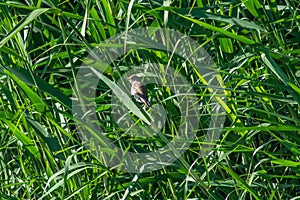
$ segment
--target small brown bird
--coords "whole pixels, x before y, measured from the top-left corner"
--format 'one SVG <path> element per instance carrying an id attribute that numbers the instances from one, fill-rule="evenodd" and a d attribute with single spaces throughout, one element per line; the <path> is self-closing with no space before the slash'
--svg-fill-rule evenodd
<path id="1" fill-rule="evenodd" d="M 149 107 L 151 107 L 151 105 L 148 100 L 148 96 L 146 87 L 145 86 L 142 82 L 139 81 L 139 77 L 136 75 L 134 74 L 130 76 L 126 79 L 131 83 L 131 95 L 135 97 L 137 101 L 142 103 Z"/>

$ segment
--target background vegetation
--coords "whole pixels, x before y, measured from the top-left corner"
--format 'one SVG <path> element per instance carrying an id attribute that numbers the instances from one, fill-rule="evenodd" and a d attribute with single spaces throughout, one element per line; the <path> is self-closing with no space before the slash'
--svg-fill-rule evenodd
<path id="1" fill-rule="evenodd" d="M 300 97 L 300 67 L 299 28 L 300 18 L 299 1 L 250 0 L 246 1 L 207 1 L 203 0 L 185 1 L 132 1 L 84 0 L 70 1 L 48 0 L 0 1 L 0 89 L 0 195 L 2 199 L 223 199 L 298 199 L 300 195 L 300 131 L 299 109 Z M 227 114 L 225 126 L 218 144 L 206 158 L 197 159 L 202 144 L 200 131 L 192 145 L 179 160 L 161 170 L 135 175 L 106 167 L 104 163 L 85 148 L 74 125 L 71 101 L 75 76 L 87 52 L 102 41 L 118 33 L 138 27 L 163 27 L 177 30 L 197 40 L 209 53 L 213 58 L 223 79 L 227 102 Z M 110 105 L 111 89 L 107 86 L 99 84 L 97 101 L 99 118 L 109 137 L 115 140 L 122 139 L 124 147 L 139 143 L 144 147 L 153 145 L 151 141 L 146 139 L 136 140 L 130 136 L 122 134 L 114 127 L 114 122 L 110 115 Z M 148 58 L 139 51 L 133 51 L 122 64 L 137 64 L 137 57 Z M 105 75 L 112 80 L 117 79 L 114 70 L 118 69 L 116 63 Z M 199 92 L 199 98 L 203 92 L 203 84 L 194 84 L 195 90 Z M 163 54 L 156 54 L 157 60 L 164 60 Z M 156 145 L 164 145 L 163 141 L 158 137 Z M 195 74 L 185 74 L 190 81 Z M 125 73 L 129 68 L 124 67 L 121 73 Z M 202 122 L 205 129 L 206 117 Z"/>

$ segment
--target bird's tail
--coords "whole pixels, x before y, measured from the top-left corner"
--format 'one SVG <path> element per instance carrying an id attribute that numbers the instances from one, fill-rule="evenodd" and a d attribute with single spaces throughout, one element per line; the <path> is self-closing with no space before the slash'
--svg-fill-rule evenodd
<path id="1" fill-rule="evenodd" d="M 148 100 L 144 100 L 143 98 L 143 103 L 150 108 L 151 107 L 152 107 Z"/>

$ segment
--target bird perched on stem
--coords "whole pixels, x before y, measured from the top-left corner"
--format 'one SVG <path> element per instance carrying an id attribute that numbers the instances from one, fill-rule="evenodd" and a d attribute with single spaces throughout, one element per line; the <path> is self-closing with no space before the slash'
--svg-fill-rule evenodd
<path id="1" fill-rule="evenodd" d="M 147 90 L 144 84 L 142 83 L 137 75 L 134 74 L 130 76 L 126 79 L 131 83 L 131 95 L 135 97 L 138 102 L 140 102 L 149 107 L 151 107 L 151 105 L 148 100 L 148 97 Z"/>

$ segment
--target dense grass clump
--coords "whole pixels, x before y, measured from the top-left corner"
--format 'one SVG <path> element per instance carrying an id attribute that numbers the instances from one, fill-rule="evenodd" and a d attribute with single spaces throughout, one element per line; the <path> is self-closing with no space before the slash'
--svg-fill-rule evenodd
<path id="1" fill-rule="evenodd" d="M 51 0 L 21 1 L 1 1 L 0 6 L 0 158 L 0 199 L 286 199 L 297 199 L 300 195 L 300 121 L 299 117 L 300 89 L 300 59 L 299 30 L 300 16 L 299 1 L 208 1 L 116 1 L 99 0 L 83 1 L 65 1 Z M 102 150 L 94 153 L 83 138 L 91 134 L 97 135 L 97 131 L 74 113 L 74 101 L 84 111 L 82 116 L 96 116 L 90 120 L 102 129 L 104 137 L 124 152 L 145 153 L 159 150 L 175 138 L 183 115 L 180 111 L 181 96 L 166 85 L 153 83 L 147 85 L 151 103 L 159 105 L 166 110 L 166 123 L 159 134 L 153 134 L 159 126 L 147 129 L 151 117 L 146 113 L 158 111 L 141 108 L 138 102 L 123 95 L 122 91 L 128 90 L 129 84 L 121 78 L 132 70 L 141 69 L 151 78 L 151 73 L 145 69 L 148 63 L 158 63 L 158 74 L 163 74 L 165 65 L 177 72 L 189 82 L 195 93 L 196 112 L 189 115 L 199 115 L 200 122 L 194 139 L 182 155 L 168 166 L 143 173 L 131 173 L 122 171 L 120 166 L 112 167 L 106 163 L 115 159 L 113 150 L 102 140 Z M 172 51 L 160 51 L 158 47 L 165 45 L 175 37 L 173 33 L 161 35 L 160 28 L 175 30 L 191 38 L 207 51 L 216 66 L 216 72 L 222 95 L 227 98 L 220 98 L 203 75 L 196 72 L 192 62 L 187 61 L 182 55 L 173 55 Z M 123 55 L 112 58 L 123 48 L 106 41 L 121 33 L 129 34 L 132 29 L 153 28 L 149 36 L 155 38 L 158 49 L 144 47 L 131 49 Z M 225 122 L 220 137 L 204 158 L 199 156 L 205 142 L 204 138 L 209 129 L 214 102 L 220 103 Z M 107 48 L 113 51 L 107 58 L 111 65 L 104 66 L 87 56 L 93 51 L 105 56 Z M 138 127 L 125 130 L 118 124 L 124 115 L 122 108 Z M 78 73 L 84 64 L 88 64 L 96 70 L 78 79 Z M 128 37 L 127 43 L 133 45 L 134 37 Z M 94 78 L 100 79 L 96 85 L 92 85 Z M 122 87 L 116 89 L 116 83 L 123 83 Z M 87 132 L 83 137 L 80 132 L 83 128 Z M 140 137 L 133 134 L 141 132 L 145 135 Z M 137 44 L 148 44 L 146 39 Z M 112 157 L 104 159 L 106 153 Z M 101 44 L 98 50 L 93 49 Z M 162 77 L 162 83 L 167 80 Z"/>

